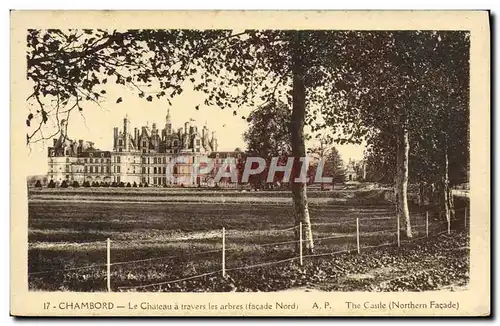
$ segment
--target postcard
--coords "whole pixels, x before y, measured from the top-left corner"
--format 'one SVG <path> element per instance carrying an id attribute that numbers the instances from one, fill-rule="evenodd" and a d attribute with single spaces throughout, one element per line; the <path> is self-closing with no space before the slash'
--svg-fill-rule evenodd
<path id="1" fill-rule="evenodd" d="M 491 311 L 490 238 L 490 33 L 488 11 L 12 11 L 11 19 L 11 314 L 15 316 L 489 316 Z"/>

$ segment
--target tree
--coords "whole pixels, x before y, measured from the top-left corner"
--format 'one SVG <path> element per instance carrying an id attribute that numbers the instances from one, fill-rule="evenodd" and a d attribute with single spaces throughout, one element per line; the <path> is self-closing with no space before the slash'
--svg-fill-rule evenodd
<path id="1" fill-rule="evenodd" d="M 36 189 L 37 188 L 41 188 L 42 186 L 41 181 L 39 180 L 37 180 L 35 184 Z"/>
<path id="2" fill-rule="evenodd" d="M 407 210 L 407 187 L 409 179 L 422 184 L 439 182 L 445 214 L 449 220 L 449 209 L 452 205 L 449 187 L 449 156 L 453 147 L 457 159 L 454 162 L 456 171 L 466 171 L 468 159 L 468 128 L 468 88 L 469 82 L 468 69 L 469 37 L 467 32 L 430 32 L 413 31 L 408 32 L 375 33 L 363 42 L 367 45 L 366 55 L 355 62 L 356 71 L 363 71 L 371 78 L 360 78 L 356 89 L 349 89 L 343 103 L 349 103 L 342 112 L 352 118 L 357 116 L 367 129 L 360 132 L 368 139 L 368 172 L 388 170 L 387 174 L 378 177 L 386 182 L 394 170 L 397 195 L 397 205 L 398 217 L 406 222 L 407 236 L 411 236 L 410 220 Z M 355 129 L 350 134 L 357 133 Z"/>
<path id="3" fill-rule="evenodd" d="M 282 101 L 273 101 L 262 106 L 252 111 L 248 118 L 249 122 L 249 128 L 244 133 L 243 137 L 247 145 L 247 155 L 263 158 L 266 162 L 266 167 L 261 173 L 249 176 L 249 182 L 258 188 L 266 187 L 267 177 L 269 170 L 269 165 L 273 157 L 278 157 L 286 160 L 291 152 L 291 140 L 289 128 L 290 122 L 290 109 Z M 276 181 L 282 180 L 282 174 L 277 173 Z M 251 167 L 256 169 L 256 166 Z"/>
<path id="4" fill-rule="evenodd" d="M 74 188 L 78 188 L 79 186 L 79 185 L 78 181 L 74 180 L 76 181 L 73 181 L 72 186 Z"/>
<path id="5" fill-rule="evenodd" d="M 68 184 L 66 180 L 63 180 L 60 186 L 60 188 L 68 188 Z"/>
<path id="6" fill-rule="evenodd" d="M 134 180 L 132 187 L 136 188 L 137 186 L 137 184 Z"/>
<path id="7" fill-rule="evenodd" d="M 318 136 L 319 140 L 319 144 L 315 147 L 311 148 L 309 152 L 318 160 L 323 160 L 323 171 L 322 176 L 332 178 L 332 187 L 336 183 L 341 183 L 345 181 L 345 170 L 344 166 L 343 161 L 337 149 L 334 146 L 328 145 L 330 141 L 323 137 Z M 315 162 L 311 167 L 309 174 L 311 178 L 315 179 L 318 166 L 318 163 Z M 324 190 L 324 183 L 321 183 L 321 190 Z"/>

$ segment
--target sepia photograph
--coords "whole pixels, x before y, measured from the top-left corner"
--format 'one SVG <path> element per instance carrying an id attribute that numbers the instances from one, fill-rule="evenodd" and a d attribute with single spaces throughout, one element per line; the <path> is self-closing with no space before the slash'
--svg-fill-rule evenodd
<path id="1" fill-rule="evenodd" d="M 20 66 L 26 69 L 11 77 L 22 85 L 17 94 L 16 121 L 21 161 L 25 197 L 15 199 L 26 208 L 25 223 L 19 227 L 25 246 L 11 249 L 24 255 L 17 274 L 29 293 L 132 295 L 139 293 L 175 293 L 275 293 L 283 298 L 304 294 L 383 293 L 467 294 L 471 289 L 471 244 L 476 227 L 489 247 L 489 192 L 475 204 L 483 207 L 475 217 L 471 194 L 472 159 L 471 116 L 481 113 L 489 127 L 489 98 L 482 98 L 484 107 L 472 106 L 471 62 L 473 35 L 470 28 L 380 28 L 287 27 L 273 28 L 236 24 L 221 28 L 190 27 L 135 28 L 133 24 L 97 24 L 76 29 L 74 24 L 34 24 L 16 32 Z M 283 300 L 235 302 L 228 301 L 224 305 L 186 301 L 180 308 L 186 315 L 190 310 L 269 314 L 332 309 L 333 301 L 318 300 L 306 304 Z M 368 311 L 437 311 L 445 314 L 460 310 L 461 301 L 451 300 L 376 299 L 378 294 L 367 299 L 343 300 L 339 310 Z M 133 309 L 109 300 L 70 300 L 40 301 L 35 307 L 48 313 Z M 175 311 L 174 302 L 142 299 L 134 307 L 144 312 Z M 18 22 L 37 16 L 34 12 L 16 12 Z M 489 268 L 478 276 L 489 280 Z M 487 24 L 488 14 L 479 16 Z"/>

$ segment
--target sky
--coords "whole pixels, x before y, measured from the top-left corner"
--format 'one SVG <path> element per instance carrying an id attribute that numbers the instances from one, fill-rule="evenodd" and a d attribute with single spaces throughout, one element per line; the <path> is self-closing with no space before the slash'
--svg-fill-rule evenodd
<path id="1" fill-rule="evenodd" d="M 194 119 L 199 129 L 206 123 L 211 131 L 215 131 L 218 139 L 218 151 L 231 151 L 238 147 L 242 149 L 247 148 L 243 139 L 243 133 L 248 127 L 248 122 L 240 117 L 250 114 L 250 108 L 238 108 L 238 116 L 234 116 L 232 110 L 200 105 L 200 109 L 196 111 L 195 106 L 203 103 L 204 97 L 193 90 L 189 85 L 185 85 L 183 93 L 171 100 L 170 106 L 165 98 L 158 100 L 154 95 L 152 103 L 147 101 L 123 85 L 107 84 L 105 89 L 107 93 L 106 98 L 98 105 L 92 102 L 85 102 L 81 104 L 83 111 L 79 113 L 76 109 L 70 114 L 67 132 L 70 139 L 81 139 L 94 142 L 96 148 L 104 150 L 112 150 L 113 142 L 113 129 L 116 125 L 122 130 L 124 117 L 128 116 L 132 130 L 149 124 L 156 123 L 159 129 L 164 128 L 166 114 L 169 107 L 174 131 L 183 126 L 188 119 Z M 32 144 L 28 155 L 29 167 L 28 175 L 43 175 L 47 173 L 47 147 L 52 145 L 52 140 Z M 360 145 L 336 145 L 344 162 L 348 162 L 349 158 L 359 160 L 363 158 L 364 147 Z M 48 125 L 44 132 L 47 136 L 52 130 L 56 130 L 54 125 Z M 123 98 L 121 103 L 115 103 L 119 97 Z"/>

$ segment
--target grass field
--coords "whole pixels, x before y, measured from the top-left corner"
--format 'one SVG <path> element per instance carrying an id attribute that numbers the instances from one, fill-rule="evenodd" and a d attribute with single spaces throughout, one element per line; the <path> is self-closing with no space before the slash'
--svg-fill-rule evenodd
<path id="1" fill-rule="evenodd" d="M 221 231 L 223 226 L 226 230 L 226 267 L 230 270 L 250 265 L 276 261 L 295 257 L 295 243 L 271 244 L 294 241 L 292 205 L 275 199 L 289 199 L 284 197 L 245 197 L 225 196 L 235 201 L 221 201 L 219 196 L 208 196 L 202 201 L 191 193 L 170 194 L 171 201 L 143 202 L 144 198 L 156 198 L 144 193 L 126 194 L 115 192 L 113 200 L 101 200 L 104 196 L 97 196 L 98 200 L 90 200 L 94 194 L 57 193 L 52 191 L 31 194 L 29 206 L 29 253 L 28 257 L 29 285 L 31 290 L 72 291 L 104 291 L 106 284 L 106 239 L 111 238 L 112 286 L 115 291 L 122 287 L 138 286 L 168 281 L 220 270 L 221 266 Z M 394 217 L 394 207 L 386 203 L 377 205 L 361 205 L 354 202 L 337 205 L 326 203 L 311 204 L 310 211 L 317 254 L 356 248 L 356 218 L 360 219 L 360 242 L 362 248 L 396 241 L 396 223 Z M 425 218 L 423 213 L 414 213 L 412 217 L 417 237 L 425 234 Z M 431 216 L 431 232 L 436 232 L 444 227 Z M 187 283 L 173 284 L 167 289 L 172 291 L 185 289 Z M 211 291 L 229 291 L 227 282 L 221 282 L 220 288 L 210 288 Z M 202 284 L 195 282 L 191 290 L 203 290 Z M 260 198 L 261 202 L 249 201 L 245 198 Z M 88 265 L 98 265 L 92 268 L 76 269 Z M 123 200 L 122 196 L 129 196 L 132 201 Z M 185 202 L 177 201 L 178 197 L 185 198 Z M 235 270 L 234 274 L 242 273 Z"/>

